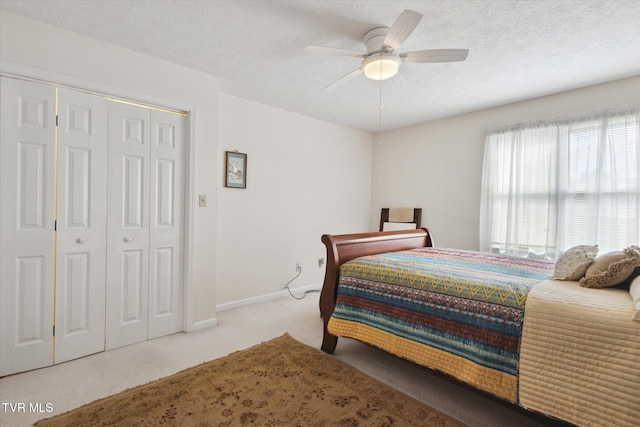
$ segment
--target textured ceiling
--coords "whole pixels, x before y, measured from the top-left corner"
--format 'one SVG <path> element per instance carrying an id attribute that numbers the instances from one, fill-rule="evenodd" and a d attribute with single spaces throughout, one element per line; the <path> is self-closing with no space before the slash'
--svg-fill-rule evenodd
<path id="1" fill-rule="evenodd" d="M 225 92 L 272 106 L 371 132 L 396 128 L 475 110 L 640 74 L 640 0 L 432 0 L 410 1 L 233 1 L 104 0 L 66 1 L 0 0 L 1 9 L 221 77 Z M 470 54 L 465 62 L 438 64 L 403 64 L 397 76 L 380 84 L 361 76 L 328 93 L 322 90 L 326 85 L 359 66 L 359 58 L 326 55 L 303 51 L 306 45 L 319 45 L 361 51 L 365 50 L 361 37 L 371 28 L 390 25 L 404 9 L 412 9 L 425 15 L 419 25 L 398 51 L 447 48 L 467 48 Z"/>

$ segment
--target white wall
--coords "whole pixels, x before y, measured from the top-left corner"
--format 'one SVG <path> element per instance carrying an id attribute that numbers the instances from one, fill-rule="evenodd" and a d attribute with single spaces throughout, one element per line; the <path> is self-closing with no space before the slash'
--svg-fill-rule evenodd
<path id="1" fill-rule="evenodd" d="M 216 261 L 216 198 L 218 171 L 218 96 L 220 81 L 215 77 L 156 59 L 2 11 L 0 15 L 0 60 L 44 70 L 126 91 L 133 91 L 147 98 L 159 99 L 197 107 L 197 117 L 195 141 L 197 155 L 195 187 L 195 194 L 209 194 L 209 206 L 196 209 L 195 273 L 193 323 L 210 324 L 215 321 L 216 295 L 215 291 Z"/>
<path id="2" fill-rule="evenodd" d="M 303 270 L 302 275 L 291 284 L 292 288 L 322 283 L 324 270 L 318 267 L 318 258 L 327 256 L 320 240 L 322 234 L 367 231 L 370 219 L 371 193 L 371 134 L 281 110 L 225 94 L 220 94 L 220 141 L 218 170 L 224 170 L 224 152 L 236 150 L 247 154 L 247 189 L 223 188 L 224 176 L 222 172 L 216 177 L 220 190 L 218 194 L 217 301 L 222 304 L 283 291 L 282 287 L 295 273 L 295 264 L 301 262 Z"/>
<path id="3" fill-rule="evenodd" d="M 640 104 L 640 76 L 475 112 L 374 135 L 373 156 L 373 184 L 371 229 L 375 230 L 378 226 L 380 207 L 423 207 L 422 224 L 430 229 L 437 246 L 475 250 L 479 249 L 479 219 L 481 176 L 485 132 L 488 128 L 569 115 L 613 107 Z"/>

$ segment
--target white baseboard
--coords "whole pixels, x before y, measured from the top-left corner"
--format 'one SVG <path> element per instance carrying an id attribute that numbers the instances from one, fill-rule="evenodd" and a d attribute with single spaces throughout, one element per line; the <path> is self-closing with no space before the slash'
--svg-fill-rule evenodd
<path id="1" fill-rule="evenodd" d="M 281 291 L 263 295 L 216 305 L 216 312 L 218 312 L 241 307 L 253 304 L 291 296 L 285 288 Z M 299 296 L 310 290 L 320 290 L 322 286 L 321 284 L 314 284 L 296 288 L 290 290 L 294 295 Z"/>
<path id="2" fill-rule="evenodd" d="M 192 325 L 192 327 L 186 332 L 192 332 L 217 326 L 218 322 L 217 318 L 213 318 L 204 320 L 196 322 Z"/>

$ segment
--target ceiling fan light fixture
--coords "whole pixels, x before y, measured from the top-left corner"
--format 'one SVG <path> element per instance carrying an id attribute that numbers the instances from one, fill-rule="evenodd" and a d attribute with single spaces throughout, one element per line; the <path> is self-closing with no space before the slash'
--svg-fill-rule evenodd
<path id="1" fill-rule="evenodd" d="M 373 80 L 384 80 L 392 77 L 396 75 L 400 66 L 401 61 L 398 57 L 391 54 L 382 54 L 367 58 L 363 63 L 362 68 L 366 77 Z"/>

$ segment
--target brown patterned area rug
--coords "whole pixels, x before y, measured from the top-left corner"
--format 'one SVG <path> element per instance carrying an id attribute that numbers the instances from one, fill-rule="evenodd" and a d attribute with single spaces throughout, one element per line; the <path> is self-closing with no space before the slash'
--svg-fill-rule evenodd
<path id="1" fill-rule="evenodd" d="M 240 426 L 249 424 L 263 426 L 459 426 L 459 422 L 386 385 L 334 357 L 299 342 L 286 334 L 278 338 L 158 380 L 91 403 L 61 415 L 39 421 L 36 426 Z"/>

